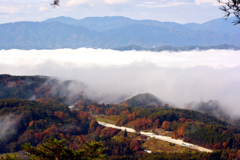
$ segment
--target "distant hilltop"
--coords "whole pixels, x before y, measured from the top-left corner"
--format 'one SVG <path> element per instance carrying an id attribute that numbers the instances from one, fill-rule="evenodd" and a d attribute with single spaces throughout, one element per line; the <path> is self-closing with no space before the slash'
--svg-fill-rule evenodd
<path id="1" fill-rule="evenodd" d="M 179 47 L 167 46 L 163 46 L 151 48 L 143 48 L 139 46 L 133 45 L 121 47 L 116 48 L 113 50 L 126 51 L 134 50 L 139 51 L 153 51 L 157 52 L 166 51 L 183 51 L 200 50 L 205 50 L 216 49 L 220 50 L 225 49 L 236 50 L 240 50 L 240 48 L 232 45 L 223 44 L 225 45 L 211 46 L 193 46 Z"/>
<path id="2" fill-rule="evenodd" d="M 164 106 L 164 102 L 163 102 L 155 96 L 149 93 L 142 93 L 144 94 L 139 94 L 135 96 L 131 97 L 133 98 L 127 99 L 127 100 L 120 103 L 119 105 L 126 106 L 134 107 L 138 106 L 143 107 L 151 107 L 156 106 L 154 107 L 158 106 L 156 107 Z"/>
<path id="3" fill-rule="evenodd" d="M 114 49 L 125 46 L 140 46 L 133 49 L 138 50 L 142 50 L 141 47 L 155 51 L 163 50 L 168 50 L 170 45 L 171 50 L 191 50 L 192 47 L 202 49 L 215 48 L 212 46 L 219 46 L 215 49 L 239 49 L 236 47 L 240 47 L 240 26 L 233 26 L 231 18 L 227 20 L 223 18 L 217 19 L 201 24 L 192 23 L 188 24 L 180 24 L 172 22 L 162 22 L 151 20 L 134 20 L 129 18 L 118 16 L 113 17 L 89 17 L 79 20 L 68 17 L 59 17 L 53 18 L 40 22 L 20 22 L 0 24 L 0 49 L 51 49 L 70 48 L 74 49 L 84 47 L 91 48 Z"/>

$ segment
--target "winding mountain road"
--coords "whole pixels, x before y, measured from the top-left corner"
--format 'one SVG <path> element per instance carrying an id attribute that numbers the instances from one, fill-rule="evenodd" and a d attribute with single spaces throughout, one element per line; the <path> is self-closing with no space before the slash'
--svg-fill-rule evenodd
<path id="1" fill-rule="evenodd" d="M 169 142 L 179 145 L 187 147 L 198 150 L 202 152 L 212 152 L 214 151 L 200 146 L 197 146 L 197 145 L 185 142 L 183 140 L 175 139 L 174 139 L 170 137 L 158 135 L 156 135 L 150 132 L 146 132 L 140 131 L 140 134 L 153 138 L 159 139 L 160 140 Z M 99 125 L 101 125 L 107 127 L 114 128 L 122 130 L 124 130 L 126 129 L 127 132 L 137 133 L 136 132 L 134 129 L 120 126 L 116 126 L 112 124 L 110 124 L 103 122 L 98 121 Z"/>

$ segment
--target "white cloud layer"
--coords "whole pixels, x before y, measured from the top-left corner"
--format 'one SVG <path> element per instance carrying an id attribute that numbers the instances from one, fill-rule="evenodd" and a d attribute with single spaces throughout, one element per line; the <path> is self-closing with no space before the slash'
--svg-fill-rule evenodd
<path id="1" fill-rule="evenodd" d="M 104 2 L 107 4 L 113 5 L 114 4 L 119 4 L 128 2 L 130 0 L 105 0 Z"/>
<path id="2" fill-rule="evenodd" d="M 197 5 L 201 5 L 202 4 L 207 3 L 215 5 L 219 5 L 220 4 L 216 1 L 218 0 L 195 0 L 195 2 Z"/>
<path id="3" fill-rule="evenodd" d="M 239 97 L 240 93 L 240 56 L 239 51 L 221 50 L 198 51 L 182 52 L 151 52 L 141 51 L 143 52 L 131 51 L 123 52 L 110 50 L 92 49 L 80 48 L 82 49 L 36 50 L 0 50 L 0 74 L 29 75 L 45 75 L 57 77 L 67 80 L 68 79 L 78 80 L 88 85 L 91 91 L 89 95 L 99 98 L 100 101 L 107 103 L 123 101 L 123 98 L 128 98 L 136 94 L 148 92 L 154 94 L 161 99 L 174 104 L 180 107 L 184 107 L 184 104 L 193 101 L 200 102 L 198 101 L 219 100 L 231 113 L 236 115 L 240 113 L 239 105 L 240 101 Z"/>

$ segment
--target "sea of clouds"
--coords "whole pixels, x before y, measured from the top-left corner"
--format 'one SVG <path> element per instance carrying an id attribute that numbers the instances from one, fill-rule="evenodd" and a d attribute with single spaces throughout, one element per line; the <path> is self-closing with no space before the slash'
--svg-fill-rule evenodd
<path id="1" fill-rule="evenodd" d="M 161 52 L 139 51 L 119 51 L 99 49 L 93 49 L 81 48 L 79 49 L 36 50 L 0 50 L 0 74 L 23 75 L 41 75 L 52 76 L 64 80 L 77 80 L 86 84 L 90 88 L 88 92 L 89 96 L 100 97 L 99 101 L 107 103 L 118 103 L 139 93 L 152 93 L 164 101 L 179 107 L 184 107 L 184 104 L 194 101 L 197 102 L 213 100 L 219 101 L 229 113 L 237 116 L 240 112 L 240 51 L 226 50 L 218 50 L 198 51 L 198 50 L 183 52 L 173 52 L 165 51 Z"/>

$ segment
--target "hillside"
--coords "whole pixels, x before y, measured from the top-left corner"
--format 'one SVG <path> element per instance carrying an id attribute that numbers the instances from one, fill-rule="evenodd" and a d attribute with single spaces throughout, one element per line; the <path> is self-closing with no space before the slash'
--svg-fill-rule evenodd
<path id="1" fill-rule="evenodd" d="M 73 81 L 60 81 L 56 79 L 50 77 L 44 76 L 18 76 L 4 75 L 0 75 L 0 99 L 10 99 L 8 98 L 24 99 L 35 100 L 40 99 L 59 98 L 57 99 L 69 105 L 71 105 L 80 99 L 85 99 L 84 91 L 85 85 L 79 82 Z"/>
<path id="2" fill-rule="evenodd" d="M 221 33 L 234 33 L 239 34 L 240 32 L 240 27 L 236 25 L 233 25 L 233 23 L 235 19 L 234 17 L 231 17 L 227 19 L 223 18 L 216 19 L 206 22 L 202 24 L 190 23 L 184 25 L 184 26 L 193 30 L 206 30 Z"/>
<path id="3" fill-rule="evenodd" d="M 217 110 L 217 103 L 213 101 L 205 103 L 193 104 L 189 104 L 192 110 L 175 108 L 169 107 L 156 97 L 148 93 L 136 95 L 120 104 L 98 104 L 82 97 L 76 97 L 75 102 L 74 109 L 70 110 L 66 104 L 65 98 L 58 94 L 52 94 L 55 87 L 59 92 L 62 87 L 66 88 L 71 81 L 61 82 L 50 77 L 40 76 L 21 76 L 1 75 L 0 88 L 5 97 L 0 97 L 0 144 L 0 153 L 15 152 L 21 150 L 21 146 L 28 142 L 34 146 L 38 146 L 46 142 L 48 138 L 65 139 L 65 146 L 75 151 L 79 150 L 85 143 L 94 141 L 100 142 L 106 151 L 108 159 L 137 159 L 152 159 L 153 157 L 164 158 L 168 157 L 190 158 L 203 157 L 209 160 L 214 159 L 220 159 L 221 156 L 230 157 L 238 157 L 240 146 L 240 132 L 239 128 L 215 117 L 211 114 L 205 112 Z M 133 133 L 126 133 L 117 129 L 109 128 L 99 125 L 97 120 L 114 124 L 120 126 L 124 126 L 132 128 L 137 131 L 154 132 L 154 133 L 178 139 L 214 150 L 214 153 L 208 153 L 200 152 L 184 146 L 176 145 L 152 138 L 148 139 L 146 136 Z M 24 99 L 32 93 L 39 99 L 31 100 Z M 155 154 L 144 154 L 144 149 L 151 149 Z M 71 90 L 67 90 L 68 95 L 69 94 Z"/>
<path id="4" fill-rule="evenodd" d="M 164 103 L 156 97 L 154 95 L 147 93 L 143 93 L 145 94 L 139 94 L 125 101 L 120 103 L 119 105 L 134 107 L 138 106 L 141 107 L 152 107 L 159 106 L 159 107 L 164 105 Z"/>

